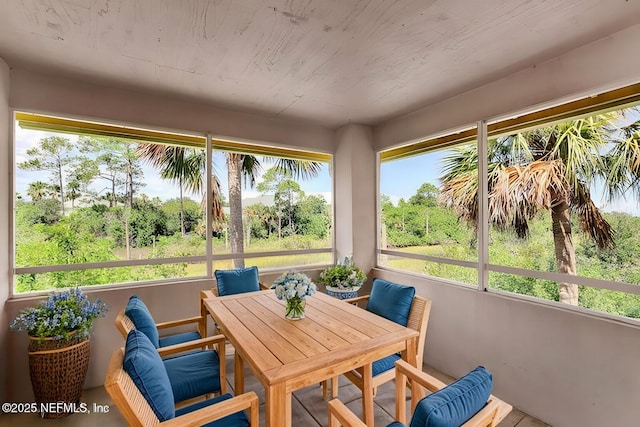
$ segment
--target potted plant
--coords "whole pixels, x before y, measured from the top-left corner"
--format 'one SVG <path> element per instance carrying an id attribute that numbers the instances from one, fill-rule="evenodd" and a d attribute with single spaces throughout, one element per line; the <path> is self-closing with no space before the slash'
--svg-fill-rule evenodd
<path id="1" fill-rule="evenodd" d="M 320 273 L 318 282 L 324 284 L 329 295 L 343 299 L 356 297 L 358 291 L 366 279 L 365 273 L 354 264 L 351 257 L 346 257 L 341 261 L 339 260 L 337 264 L 327 268 Z"/>
<path id="2" fill-rule="evenodd" d="M 316 285 L 311 281 L 309 277 L 302 273 L 294 272 L 287 272 L 274 281 L 273 287 L 275 290 L 276 297 L 280 300 L 285 300 L 286 307 L 285 312 L 285 318 L 293 320 L 298 320 L 305 317 L 306 298 L 316 293 L 317 289 Z"/>
<path id="3" fill-rule="evenodd" d="M 30 343 L 28 348 L 30 376 L 36 402 L 43 418 L 59 418 L 75 412 L 81 412 L 80 397 L 88 368 L 90 349 L 90 342 L 89 338 L 93 322 L 98 317 L 103 316 L 108 307 L 98 299 L 91 302 L 79 287 L 52 293 L 47 299 L 35 306 L 24 309 L 10 325 L 10 329 L 17 331 L 25 331 L 29 334 Z"/>

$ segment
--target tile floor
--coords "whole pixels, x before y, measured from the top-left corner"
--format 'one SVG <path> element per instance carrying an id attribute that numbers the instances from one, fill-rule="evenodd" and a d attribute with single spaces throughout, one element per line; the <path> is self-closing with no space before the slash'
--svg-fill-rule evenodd
<path id="1" fill-rule="evenodd" d="M 84 391 L 81 401 L 87 403 L 89 409 L 93 412 L 94 404 L 108 409 L 108 413 L 75 414 L 62 419 L 50 420 L 44 420 L 33 414 L 6 414 L 0 415 L 0 426 L 25 427 L 35 427 L 40 426 L 53 427 L 57 426 L 74 427 L 96 426 L 105 427 L 117 427 L 126 426 L 126 422 L 107 394 L 103 387 L 96 387 Z M 293 427 L 303 427 L 328 426 L 328 419 L 326 401 L 322 399 L 322 391 L 320 385 L 315 385 L 294 392 L 292 397 Z M 392 422 L 395 409 L 395 395 L 393 382 L 389 382 L 378 389 L 375 401 L 375 426 L 385 426 Z M 361 418 L 362 408 L 359 390 L 342 376 L 340 380 L 339 398 L 356 414 Z M 500 423 L 499 427 L 544 427 L 546 424 L 514 408 L 512 412 Z M 261 408 L 261 415 L 260 426 L 264 426 L 262 415 L 264 400 L 264 392 L 260 384 L 246 367 L 244 389 L 255 391 L 260 398 Z M 233 360 L 231 348 L 227 355 L 229 391 L 233 391 Z M 425 365 L 424 370 L 437 377 L 444 382 L 449 382 L 453 379 Z"/>

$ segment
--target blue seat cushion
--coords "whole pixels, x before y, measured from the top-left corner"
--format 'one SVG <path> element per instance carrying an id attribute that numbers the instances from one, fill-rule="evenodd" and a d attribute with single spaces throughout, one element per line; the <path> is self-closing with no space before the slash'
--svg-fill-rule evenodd
<path id="1" fill-rule="evenodd" d="M 221 419 L 206 424 L 202 427 L 247 427 L 250 425 L 247 417 L 244 411 L 239 411 Z M 232 397 L 229 393 L 210 399 L 198 402 L 194 404 L 176 410 L 176 417 L 183 415 L 231 398 Z"/>
<path id="2" fill-rule="evenodd" d="M 178 356 L 164 360 L 164 364 L 170 383 L 172 390 L 174 402 L 176 403 L 206 394 L 220 391 L 220 366 L 218 354 L 213 350 L 205 350 Z"/>
<path id="3" fill-rule="evenodd" d="M 395 361 L 399 360 L 402 357 L 398 354 L 393 354 L 382 359 L 376 361 L 372 363 L 372 376 L 376 377 L 375 376 L 388 370 L 394 368 Z"/>
<path id="4" fill-rule="evenodd" d="M 403 326 L 407 326 L 409 314 L 415 293 L 416 288 L 397 284 L 376 278 L 373 282 L 372 289 L 366 309 L 371 312 L 397 323 Z"/>
<path id="5" fill-rule="evenodd" d="M 492 387 L 492 374 L 483 367 L 479 366 L 458 380 L 444 388 L 425 397 L 418 403 L 409 427 L 457 427 L 463 424 L 484 407 L 491 393 Z"/>
<path id="6" fill-rule="evenodd" d="M 165 366 L 156 349 L 145 334 L 137 330 L 131 330 L 127 336 L 123 364 L 123 368 L 131 378 L 160 421 L 165 421 L 174 417 L 175 413 L 174 399 L 171 384 Z"/>
<path id="7" fill-rule="evenodd" d="M 242 293 L 260 291 L 258 269 L 256 266 L 246 268 L 229 270 L 216 270 L 215 275 L 217 283 L 218 291 L 219 296 L 229 295 Z"/>
<path id="8" fill-rule="evenodd" d="M 142 331 L 149 339 L 156 349 L 159 347 L 159 335 L 153 318 L 150 312 L 142 300 L 135 295 L 131 296 L 125 309 L 125 313 L 135 325 L 136 329 Z"/>
<path id="9" fill-rule="evenodd" d="M 159 338 L 159 347 L 165 347 L 173 345 L 187 342 L 200 339 L 201 338 L 200 334 L 196 331 L 192 331 L 190 332 L 186 332 Z"/>

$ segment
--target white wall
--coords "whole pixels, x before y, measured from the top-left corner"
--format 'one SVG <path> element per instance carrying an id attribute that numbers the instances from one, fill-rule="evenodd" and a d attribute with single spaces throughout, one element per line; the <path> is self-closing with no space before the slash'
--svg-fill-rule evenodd
<path id="1" fill-rule="evenodd" d="M 10 283 L 9 256 L 9 240 L 8 227 L 9 206 L 10 198 L 6 196 L 12 194 L 9 183 L 11 171 L 10 162 L 10 127 L 9 96 L 10 70 L 7 64 L 0 57 L 0 192 L 4 192 L 5 196 L 0 198 L 0 283 L 5 284 Z M 9 287 L 5 285 L 0 285 L 0 349 L 5 349 L 8 331 L 7 325 L 10 319 L 2 308 L 9 295 Z M 0 384 L 6 384 L 6 357 L 0 357 Z M 0 402 L 7 402 L 5 389 L 0 387 Z"/>
<path id="2" fill-rule="evenodd" d="M 335 222 L 336 246 L 336 251 L 339 258 L 353 255 L 353 261 L 366 272 L 375 265 L 375 235 L 376 225 L 375 206 L 376 184 L 375 176 L 376 158 L 373 148 L 371 128 L 368 126 L 349 124 L 337 130 L 336 135 L 337 146 L 334 161 L 335 189 L 334 193 L 336 218 Z"/>
<path id="3" fill-rule="evenodd" d="M 638 365 L 640 350 L 640 328 L 541 304 L 487 293 L 409 275 L 376 270 L 374 275 L 397 282 L 416 286 L 418 293 L 432 299 L 433 305 L 426 343 L 425 362 L 457 378 L 480 363 L 486 366 L 495 374 L 496 394 L 528 413 L 556 427 L 591 426 L 625 426 L 638 425 L 640 410 L 637 403 L 640 392 L 640 372 Z M 477 89 L 375 127 L 373 136 L 376 149 L 381 149 L 423 138 L 495 116 L 511 113 L 537 105 L 545 105 L 640 82 L 640 59 L 637 42 L 640 38 L 640 24 L 552 60 Z"/>
<path id="4" fill-rule="evenodd" d="M 464 125 L 475 124 L 477 121 L 515 112 L 538 105 L 542 105 L 589 95 L 639 82 L 640 78 L 640 58 L 638 44 L 640 37 L 640 25 L 636 25 L 593 43 L 574 50 L 565 55 L 527 69 L 479 88 L 374 127 L 374 145 L 378 150 L 420 139 L 451 129 L 455 129 Z"/>
<path id="5" fill-rule="evenodd" d="M 173 98 L 156 96 L 151 94 L 117 89 L 54 77 L 14 68 L 11 72 L 10 106 L 14 108 L 82 117 L 93 117 L 100 120 L 107 120 L 191 132 L 206 133 L 245 140 L 253 140 L 286 147 L 295 147 L 332 153 L 334 149 L 334 131 L 314 125 L 221 109 L 201 104 L 186 102 Z"/>

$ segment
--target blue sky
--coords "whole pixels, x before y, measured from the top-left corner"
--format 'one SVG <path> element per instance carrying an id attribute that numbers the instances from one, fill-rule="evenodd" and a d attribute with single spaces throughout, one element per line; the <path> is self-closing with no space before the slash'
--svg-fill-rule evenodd
<path id="1" fill-rule="evenodd" d="M 446 151 L 437 151 L 426 155 L 414 156 L 400 160 L 385 162 L 381 163 L 380 172 L 380 189 L 381 193 L 390 197 L 391 201 L 395 204 L 402 198 L 407 200 L 414 195 L 420 186 L 424 183 L 430 183 L 440 188 L 439 177 L 441 173 L 439 163 Z"/>
<path id="2" fill-rule="evenodd" d="M 439 178 L 442 173 L 441 160 L 447 154 L 447 150 L 442 150 L 394 161 L 386 162 L 381 164 L 380 179 L 380 185 L 381 193 L 389 196 L 392 202 L 396 205 L 400 198 L 407 200 L 413 195 L 422 184 L 428 182 L 440 188 L 441 184 Z M 640 208 L 637 202 L 630 193 L 627 199 L 621 198 L 610 204 L 606 203 L 602 196 L 603 192 L 600 185 L 592 185 L 591 192 L 594 202 L 599 208 L 607 212 L 615 211 L 628 213 L 636 216 L 640 215 Z"/>
<path id="3" fill-rule="evenodd" d="M 177 198 L 179 194 L 177 185 L 169 181 L 161 179 L 157 171 L 143 162 L 141 164 L 144 176 L 144 181 L 146 185 L 138 191 L 152 198 L 158 197 L 162 200 Z M 27 150 L 37 146 L 41 139 L 56 135 L 62 136 L 73 142 L 77 141 L 77 136 L 68 134 L 57 134 L 49 132 L 22 129 L 16 125 L 16 140 L 15 165 L 28 159 Z M 322 168 L 318 177 L 312 180 L 299 182 L 303 191 L 308 195 L 312 194 L 323 195 L 327 201 L 331 203 L 331 179 L 328 164 Z M 51 180 L 49 172 L 31 171 L 22 170 L 16 167 L 16 178 L 15 182 L 16 192 L 25 197 L 29 183 L 40 180 L 46 182 Z M 226 168 L 223 155 L 219 152 L 214 152 L 214 168 L 223 189 L 223 194 L 228 194 L 227 177 Z M 243 198 L 260 196 L 259 192 L 255 189 L 243 187 Z M 106 186 L 108 181 L 98 180 L 90 186 L 93 191 L 102 191 Z M 272 164 L 262 162 L 262 169 L 257 176 L 257 182 L 262 181 L 262 175 Z M 187 194 L 187 196 L 197 201 L 201 200 L 199 195 Z"/>
<path id="4" fill-rule="evenodd" d="M 397 203 L 400 198 L 409 199 L 423 183 L 428 182 L 440 187 L 439 177 L 441 173 L 440 161 L 446 153 L 446 149 L 400 160 L 382 163 L 380 173 L 380 188 L 382 193 L 390 197 L 393 203 Z M 154 169 L 143 163 L 143 169 L 145 186 L 140 189 L 140 193 L 165 200 L 178 197 L 178 186 L 162 179 Z M 41 131 L 24 130 L 16 126 L 16 164 L 27 159 L 26 150 L 37 145 L 40 140 L 55 134 Z M 331 204 L 331 178 L 328 165 L 322 168 L 319 177 L 308 181 L 300 181 L 301 187 L 306 194 L 321 194 Z M 621 200 L 612 205 L 605 205 L 600 196 L 601 192 L 598 188 L 592 188 L 592 194 L 597 205 L 606 211 L 620 211 L 638 215 L 640 210 L 635 199 Z M 16 191 L 24 196 L 29 183 L 38 180 L 49 182 L 49 172 L 24 171 L 16 167 Z M 223 194 L 228 194 L 226 168 L 222 153 L 218 152 L 214 154 L 214 168 L 223 188 Z M 261 194 L 254 188 L 245 188 L 243 190 L 243 198 L 256 197 Z M 92 189 L 99 191 L 106 186 L 106 180 L 92 185 Z M 258 182 L 262 181 L 261 176 L 271 165 L 263 162 L 263 170 L 258 175 Z M 74 135 L 62 135 L 72 141 L 78 140 Z M 201 196 L 187 195 L 198 202 Z"/>

